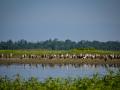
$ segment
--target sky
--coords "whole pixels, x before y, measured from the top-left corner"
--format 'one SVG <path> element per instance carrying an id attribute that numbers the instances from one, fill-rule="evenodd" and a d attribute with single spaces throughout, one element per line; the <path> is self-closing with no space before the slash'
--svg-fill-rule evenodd
<path id="1" fill-rule="evenodd" d="M 21 40 L 19 39 L 24 39 L 30 41 L 42 41 L 50 39 L 54 39 L 56 38 L 59 40 L 64 40 L 69 39 L 74 41 L 87 40 L 94 41 L 92 40 L 105 41 L 120 41 L 120 0 L 0 0 L 0 41 L 8 40 L 10 39 L 14 41 Z"/>

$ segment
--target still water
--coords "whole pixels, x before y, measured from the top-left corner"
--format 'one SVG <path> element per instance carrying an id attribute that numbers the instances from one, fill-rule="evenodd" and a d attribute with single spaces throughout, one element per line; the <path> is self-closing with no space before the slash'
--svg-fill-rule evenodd
<path id="1" fill-rule="evenodd" d="M 97 73 L 101 75 L 101 76 L 106 74 L 108 70 L 110 70 L 117 71 L 120 67 L 119 65 L 96 65 L 84 64 L 74 65 L 70 64 L 64 65 L 55 64 L 57 65 L 46 64 L 48 65 L 44 64 L 14 64 L 10 65 L 0 65 L 0 76 L 4 76 L 6 75 L 11 78 L 14 78 L 16 74 L 18 74 L 24 78 L 27 79 L 33 76 L 39 79 L 39 80 L 43 80 L 49 77 L 54 77 L 52 78 L 59 77 L 92 77 L 93 74 Z"/>

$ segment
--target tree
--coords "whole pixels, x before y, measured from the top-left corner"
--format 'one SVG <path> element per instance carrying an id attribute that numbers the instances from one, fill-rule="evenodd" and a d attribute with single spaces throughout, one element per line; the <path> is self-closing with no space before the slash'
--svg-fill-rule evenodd
<path id="1" fill-rule="evenodd" d="M 58 50 L 66 50 L 78 48 L 90 48 L 88 49 L 92 48 L 102 50 L 114 50 L 119 51 L 120 49 L 120 42 L 118 41 L 110 41 L 106 42 L 94 41 L 88 41 L 82 40 L 78 42 L 72 41 L 68 39 L 64 41 L 61 41 L 57 39 L 51 40 L 53 39 L 51 39 L 44 41 L 33 42 L 29 42 L 23 39 L 15 42 L 14 42 L 11 40 L 5 41 L 1 41 L 0 43 L 0 47 L 1 51 L 3 48 L 3 50 L 8 49 L 43 49 Z"/>

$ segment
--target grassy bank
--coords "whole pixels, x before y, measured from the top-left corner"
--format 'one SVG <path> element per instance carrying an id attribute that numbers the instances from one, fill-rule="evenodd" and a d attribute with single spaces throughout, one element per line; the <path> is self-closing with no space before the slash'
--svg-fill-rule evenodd
<path id="1" fill-rule="evenodd" d="M 25 63 L 23 64 L 29 63 L 27 64 L 33 63 L 52 64 L 83 64 L 81 63 L 88 64 L 120 64 L 120 60 L 118 59 L 109 60 L 105 61 L 104 59 L 83 59 L 85 60 L 81 59 L 51 59 L 53 60 L 49 59 L 38 59 L 40 58 L 36 59 L 20 59 L 20 57 L 24 54 L 28 55 L 27 56 L 31 54 L 36 55 L 41 55 L 48 54 L 46 55 L 57 54 L 67 54 L 65 53 L 72 54 L 82 54 L 80 53 L 85 54 L 102 54 L 102 55 L 106 54 L 104 55 L 109 54 L 116 54 L 120 55 L 120 51 L 109 51 L 99 50 L 91 49 L 93 50 L 89 49 L 79 49 L 63 50 L 43 50 L 39 49 L 35 50 L 31 50 L 27 49 L 28 50 L 0 50 L 0 54 L 2 55 L 2 54 L 6 55 L 8 54 L 9 56 L 11 52 L 13 54 L 12 58 L 0 58 L 0 64 L 6 64 L 11 63 L 9 64 L 16 63 Z"/>
<path id="2" fill-rule="evenodd" d="M 0 78 L 0 90 L 120 90 L 120 72 L 119 72 L 116 74 L 115 74 L 111 72 L 110 73 L 102 77 L 100 77 L 100 76 L 96 74 L 97 75 L 93 75 L 93 78 L 78 78 L 80 77 L 74 78 L 69 78 L 71 77 L 65 78 L 49 78 L 44 81 L 40 81 L 36 78 L 32 77 L 30 79 L 26 80 L 22 78 L 18 75 L 13 79 L 8 78 L 7 76 L 1 77 Z"/>
<path id="3" fill-rule="evenodd" d="M 0 50 L 0 54 L 3 54 L 1 53 L 6 54 L 13 53 L 14 56 L 25 54 L 35 54 L 36 55 L 49 54 L 47 55 L 52 54 L 66 54 L 64 53 L 73 54 L 77 54 L 84 53 L 82 54 L 86 53 L 90 54 L 88 53 L 93 54 L 120 54 L 120 51 L 112 51 L 98 50 L 88 50 L 90 49 L 86 50 L 88 49 L 81 50 L 77 49 L 65 50 L 44 50 L 38 49 L 36 50 Z"/>

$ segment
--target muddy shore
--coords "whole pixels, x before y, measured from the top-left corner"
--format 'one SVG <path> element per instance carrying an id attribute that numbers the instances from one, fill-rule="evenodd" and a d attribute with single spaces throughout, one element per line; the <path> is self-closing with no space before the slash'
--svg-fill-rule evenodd
<path id="1" fill-rule="evenodd" d="M 120 64 L 120 59 L 106 60 L 106 61 L 103 59 L 23 59 L 13 58 L 11 59 L 0 59 L 0 64 Z"/>

